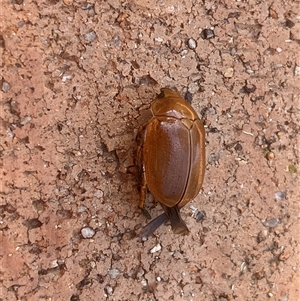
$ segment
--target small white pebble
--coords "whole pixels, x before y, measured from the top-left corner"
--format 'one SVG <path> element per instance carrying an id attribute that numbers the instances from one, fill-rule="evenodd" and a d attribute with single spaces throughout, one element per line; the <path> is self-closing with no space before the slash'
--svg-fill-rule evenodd
<path id="1" fill-rule="evenodd" d="M 64 76 L 63 74 L 62 81 L 63 82 L 65 82 L 71 79 L 72 79 L 73 76 L 71 75 L 65 74 Z"/>
<path id="2" fill-rule="evenodd" d="M 94 41 L 97 37 L 96 32 L 95 34 L 95 30 L 94 32 L 93 30 L 89 32 L 84 35 L 86 40 L 89 42 L 90 42 Z"/>
<path id="3" fill-rule="evenodd" d="M 295 69 L 294 74 L 298 76 L 299 74 L 300 76 L 300 66 L 296 66 Z"/>
<path id="4" fill-rule="evenodd" d="M 2 87 L 3 88 L 1 88 L 3 92 L 8 92 L 10 90 L 11 86 L 8 82 L 4 81 L 3 80 Z"/>
<path id="5" fill-rule="evenodd" d="M 234 69 L 232 68 L 228 68 L 224 73 L 224 75 L 226 78 L 230 78 L 233 77 L 234 71 Z"/>
<path id="6" fill-rule="evenodd" d="M 163 38 L 159 37 L 158 37 L 154 39 L 156 40 L 154 41 L 159 42 L 163 42 Z"/>
<path id="7" fill-rule="evenodd" d="M 197 82 L 193 82 L 195 83 L 191 83 L 188 88 L 188 91 L 192 94 L 196 93 L 197 91 L 198 93 L 199 87 L 199 86 Z"/>
<path id="8" fill-rule="evenodd" d="M 284 191 L 279 191 L 274 194 L 275 200 L 277 200 L 278 201 L 283 199 L 286 198 L 286 192 Z"/>
<path id="9" fill-rule="evenodd" d="M 58 263 L 56 259 L 54 260 L 50 263 L 50 268 L 54 268 L 58 267 Z"/>
<path id="10" fill-rule="evenodd" d="M 9 129 L 7 131 L 7 135 L 11 138 L 15 137 L 14 136 L 14 133 Z"/>
<path id="11" fill-rule="evenodd" d="M 157 244 L 157 245 L 153 247 L 150 251 L 150 253 L 153 253 L 151 254 L 161 251 L 161 247 L 162 248 L 160 244 Z"/>
<path id="12" fill-rule="evenodd" d="M 185 49 L 181 51 L 180 54 L 183 58 L 188 52 L 189 51 Z"/>
<path id="13" fill-rule="evenodd" d="M 105 290 L 107 293 L 107 294 L 111 295 L 113 292 L 113 288 L 109 286 L 107 286 L 106 285 Z"/>
<path id="14" fill-rule="evenodd" d="M 89 227 L 85 227 L 81 229 L 81 234 L 83 237 L 84 238 L 91 238 L 95 235 L 95 231 L 91 228 Z"/>
<path id="15" fill-rule="evenodd" d="M 95 268 L 96 267 L 96 263 L 93 261 L 92 260 L 90 264 L 92 268 Z"/>
<path id="16" fill-rule="evenodd" d="M 280 222 L 280 219 L 276 218 L 272 218 L 274 219 L 270 219 L 262 222 L 264 226 L 271 228 L 273 228 L 277 226 Z"/>
<path id="17" fill-rule="evenodd" d="M 102 198 L 104 194 L 102 190 L 96 190 L 96 192 L 94 194 L 95 197 L 98 198 Z"/>
<path id="18" fill-rule="evenodd" d="M 195 40 L 191 38 L 188 40 L 188 47 L 191 49 L 195 49 L 197 46 L 197 44 Z"/>
<path id="19" fill-rule="evenodd" d="M 33 119 L 29 116 L 26 116 L 20 123 L 23 125 L 25 125 L 31 121 Z"/>
<path id="20" fill-rule="evenodd" d="M 108 273 L 112 279 L 118 278 L 117 277 L 120 273 L 121 272 L 117 269 L 110 269 L 108 272 Z"/>

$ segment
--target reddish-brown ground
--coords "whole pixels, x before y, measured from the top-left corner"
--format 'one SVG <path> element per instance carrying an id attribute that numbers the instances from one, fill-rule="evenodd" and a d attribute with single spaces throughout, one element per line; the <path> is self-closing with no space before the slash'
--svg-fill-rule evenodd
<path id="1" fill-rule="evenodd" d="M 0 301 L 112 300 L 176 300 L 197 301 L 254 300 L 299 301 L 299 218 L 299 145 L 300 13 L 298 1 L 217 0 L 213 1 L 172 0 L 152 0 L 62 1 L 2 0 L 0 9 L 1 95 L 1 143 L 0 266 L 1 270 Z M 141 242 L 134 234 L 148 222 L 138 208 L 138 180 L 132 170 L 135 148 L 134 134 L 145 110 L 163 86 L 177 89 L 182 95 L 192 100 L 192 104 L 206 124 L 207 161 L 206 174 L 203 188 L 197 198 L 182 210 L 182 215 L 192 233 L 184 237 L 172 234 L 169 224 L 161 226 L 147 241 Z M 153 218 L 161 213 L 162 209 L 149 195 L 147 207 Z M 206 212 L 206 218 L 197 224 L 195 209 Z"/>

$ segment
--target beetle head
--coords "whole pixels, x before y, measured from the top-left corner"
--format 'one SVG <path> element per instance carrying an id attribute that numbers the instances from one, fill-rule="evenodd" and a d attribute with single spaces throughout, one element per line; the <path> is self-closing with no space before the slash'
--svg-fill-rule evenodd
<path id="1" fill-rule="evenodd" d="M 198 118 L 197 114 L 193 108 L 181 97 L 179 93 L 166 88 L 161 88 L 161 92 L 158 96 L 153 102 L 151 106 L 152 114 L 157 117 L 162 116 L 173 117 L 179 119 L 188 118 L 186 119 L 194 120 Z"/>

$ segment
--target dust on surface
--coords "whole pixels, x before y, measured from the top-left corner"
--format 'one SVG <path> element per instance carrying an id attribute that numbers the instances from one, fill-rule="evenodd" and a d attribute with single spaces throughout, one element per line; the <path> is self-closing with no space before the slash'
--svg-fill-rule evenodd
<path id="1" fill-rule="evenodd" d="M 1 93 L 1 149 L 2 167 L 1 178 L 0 263 L 1 267 L 0 300 L 146 300 L 262 300 L 299 301 L 299 80 L 300 76 L 299 35 L 300 24 L 299 1 L 217 1 L 157 1 L 137 0 L 133 1 L 3 0 L 0 11 Z M 190 100 L 205 123 L 207 136 L 207 170 L 202 192 L 181 213 L 192 233 L 184 237 L 172 234 L 169 225 L 163 225 L 145 243 L 136 238 L 134 233 L 148 222 L 138 208 L 138 181 L 132 170 L 135 148 L 134 134 L 141 112 L 147 108 L 160 89 L 165 86 L 175 88 Z M 147 206 L 153 218 L 163 210 L 149 198 Z M 195 221 L 196 210 L 205 212 L 206 218 L 199 223 Z"/>

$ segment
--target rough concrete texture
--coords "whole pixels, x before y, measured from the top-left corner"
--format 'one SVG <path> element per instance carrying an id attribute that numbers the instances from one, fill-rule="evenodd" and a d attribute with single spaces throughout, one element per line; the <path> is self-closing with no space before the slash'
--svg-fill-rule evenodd
<path id="1" fill-rule="evenodd" d="M 300 18 L 299 1 L 220 0 L 210 1 L 177 0 L 151 1 L 147 0 L 61 1 L 2 0 L 0 41 L 1 63 L 1 187 L 0 254 L 1 276 L 0 300 L 49 300 L 145 300 L 207 300 L 256 300 L 299 301 L 299 140 Z M 195 200 L 183 208 L 182 215 L 191 231 L 187 237 L 172 234 L 169 224 L 163 225 L 146 242 L 136 238 L 136 232 L 149 222 L 138 208 L 138 180 L 133 168 L 136 146 L 134 136 L 146 110 L 162 86 L 175 88 L 191 102 L 206 126 L 207 160 L 206 175 L 203 188 Z M 147 207 L 153 218 L 163 211 L 149 195 Z M 197 210 L 205 212 L 205 218 L 196 223 Z"/>

